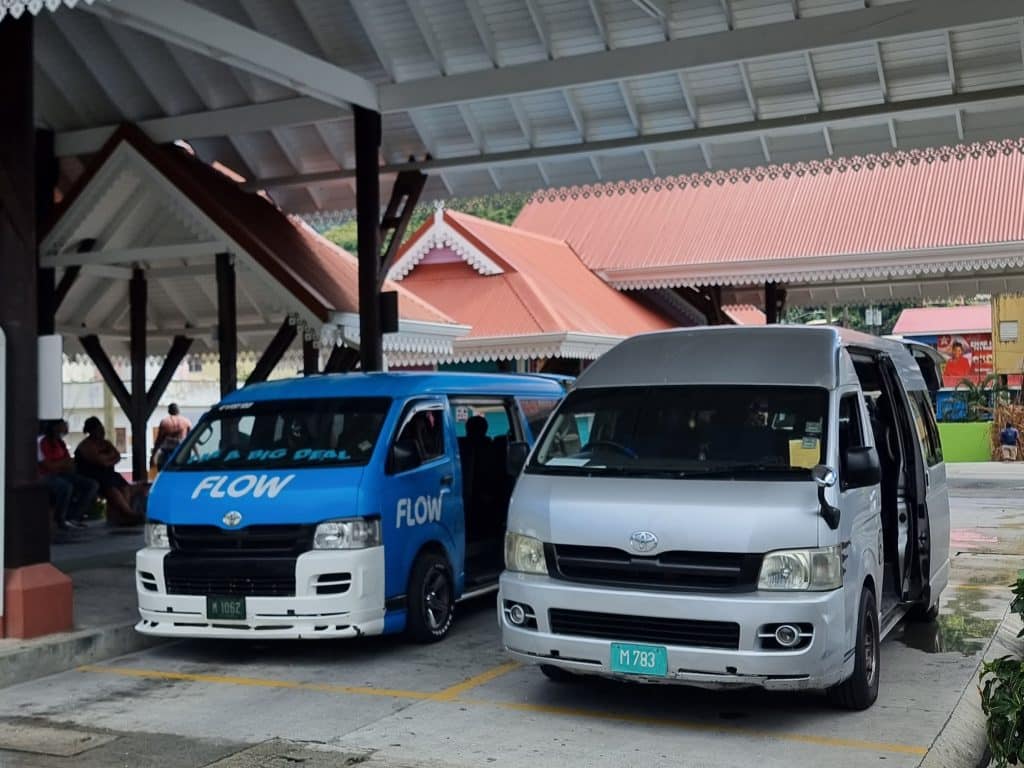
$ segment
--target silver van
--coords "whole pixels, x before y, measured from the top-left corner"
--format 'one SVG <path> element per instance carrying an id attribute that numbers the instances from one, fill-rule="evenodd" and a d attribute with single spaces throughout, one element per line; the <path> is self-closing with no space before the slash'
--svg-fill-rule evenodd
<path id="1" fill-rule="evenodd" d="M 511 504 L 498 608 L 504 648 L 515 658 L 536 664 L 555 681 L 586 674 L 711 687 L 758 686 L 770 689 L 827 689 L 834 704 L 855 710 L 871 706 L 878 694 L 881 640 L 907 614 L 933 619 L 949 573 L 949 504 L 942 453 L 927 381 L 937 381 L 934 356 L 913 354 L 899 342 L 827 327 L 770 326 L 685 329 L 637 336 L 622 342 L 589 367 L 549 420 L 516 485 Z"/>

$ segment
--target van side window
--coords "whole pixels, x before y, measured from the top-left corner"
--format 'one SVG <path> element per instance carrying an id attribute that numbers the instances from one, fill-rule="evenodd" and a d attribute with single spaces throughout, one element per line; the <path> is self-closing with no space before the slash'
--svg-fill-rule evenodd
<path id="1" fill-rule="evenodd" d="M 534 439 L 538 437 L 550 414 L 558 404 L 558 400 L 554 399 L 520 399 L 519 404 L 526 418 L 529 429 Z"/>
<path id="2" fill-rule="evenodd" d="M 918 391 L 909 393 L 909 399 L 916 430 L 922 447 L 923 454 L 928 466 L 934 466 L 943 460 L 941 444 L 937 426 L 929 399 L 926 393 Z"/>
<path id="3" fill-rule="evenodd" d="M 844 483 L 846 457 L 850 449 L 865 446 L 864 433 L 861 421 L 858 394 L 847 394 L 842 397 L 839 408 L 838 431 L 838 444 L 840 467 L 840 478 Z"/>
<path id="4" fill-rule="evenodd" d="M 410 451 L 417 460 L 415 466 L 422 465 L 445 455 L 443 410 L 437 409 L 424 409 L 416 412 L 405 424 L 395 442 L 396 450 Z"/>

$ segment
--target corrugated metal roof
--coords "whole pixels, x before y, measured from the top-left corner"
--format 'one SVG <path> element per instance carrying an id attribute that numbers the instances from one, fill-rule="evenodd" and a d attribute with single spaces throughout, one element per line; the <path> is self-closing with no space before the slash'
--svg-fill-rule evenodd
<path id="1" fill-rule="evenodd" d="M 969 6 L 982 21 L 835 46 L 800 32 L 823 17 L 848 26 L 860 15 L 883 14 L 890 5 L 921 12 L 922 0 L 863 3 L 858 0 L 665 0 L 665 18 L 645 12 L 634 0 L 194 0 L 194 4 L 304 54 L 343 68 L 382 88 L 409 83 L 426 95 L 465 75 L 514 74 L 516 67 L 573 65 L 573 59 L 629 48 L 634 61 L 646 61 L 659 47 L 680 39 L 699 46 L 709 34 L 727 50 L 733 37 L 754 29 L 789 40 L 783 53 L 745 58 L 742 49 L 711 64 L 634 76 L 582 78 L 566 87 L 530 86 L 532 74 L 514 78 L 516 93 L 487 97 L 439 97 L 414 107 L 386 109 L 381 157 L 387 167 L 429 154 L 449 167 L 433 169 L 426 198 L 546 187 L 714 169 L 1017 136 L 1024 121 L 1024 93 L 1000 91 L 984 101 L 971 101 L 972 94 L 1024 85 L 1020 25 L 1011 18 L 993 20 L 988 8 L 1004 0 L 980 0 Z M 197 46 L 182 45 L 195 30 L 147 27 L 157 38 L 123 25 L 132 6 L 110 0 L 39 17 L 36 26 L 37 121 L 56 131 L 63 154 L 98 148 L 96 137 L 80 130 L 189 114 L 178 138 L 190 140 L 202 159 L 221 162 L 245 176 L 253 188 L 268 188 L 279 206 L 291 212 L 344 211 L 354 207 L 352 124 L 346 109 L 319 109 L 318 119 L 294 118 L 293 102 L 308 110 L 302 78 L 275 77 L 272 60 L 263 69 Z M 279 114 L 253 121 L 210 113 L 228 108 L 280 104 Z M 935 96 L 950 99 L 890 118 L 889 110 Z M 874 106 L 882 110 L 855 116 L 835 111 Z M 559 152 L 539 158 L 537 151 L 554 147 Z"/>
<path id="2" fill-rule="evenodd" d="M 649 186 L 626 185 L 538 194 L 516 219 L 517 227 L 566 240 L 591 269 L 607 273 L 614 279 L 615 271 L 822 257 L 894 253 L 1024 242 L 1024 143 L 943 161 L 936 155 L 873 158 L 858 163 L 859 171 L 833 166 L 762 169 L 748 181 L 708 175 L 677 178 Z"/>
<path id="3" fill-rule="evenodd" d="M 992 330 L 992 314 L 991 305 L 983 304 L 951 307 L 930 307 L 905 309 L 901 313 L 893 329 L 893 334 L 904 335 L 922 335 L 960 333 L 986 333 Z"/>

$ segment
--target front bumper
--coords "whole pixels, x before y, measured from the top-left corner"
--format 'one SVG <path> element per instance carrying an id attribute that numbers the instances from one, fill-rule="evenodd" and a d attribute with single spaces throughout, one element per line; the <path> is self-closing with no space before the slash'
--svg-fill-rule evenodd
<path id="1" fill-rule="evenodd" d="M 777 690 L 824 689 L 847 678 L 853 673 L 853 631 L 847 626 L 844 590 L 819 593 L 754 593 L 735 595 L 716 595 L 634 591 L 576 584 L 538 576 L 506 572 L 501 576 L 498 611 L 504 649 L 515 658 L 528 663 L 552 665 L 574 672 L 650 682 L 676 682 L 710 688 L 754 687 Z M 740 633 L 737 650 L 667 645 L 668 677 L 651 678 L 611 671 L 611 643 L 609 639 L 552 633 L 548 610 L 557 608 L 629 616 L 739 623 Z M 760 644 L 757 631 L 765 625 L 782 622 L 812 624 L 815 632 L 808 645 L 797 650 L 765 650 Z M 535 631 L 510 624 L 502 607 L 507 600 L 532 606 L 537 624 Z M 620 641 L 653 644 L 624 636 Z"/>
<path id="2" fill-rule="evenodd" d="M 148 548 L 139 551 L 136 556 L 136 581 L 140 619 L 135 629 L 143 634 L 170 637 L 294 639 L 303 638 L 340 638 L 379 634 L 384 631 L 384 602 L 385 567 L 383 547 L 360 550 L 306 552 L 296 559 L 296 595 L 284 597 L 246 596 L 246 619 L 241 621 L 209 620 L 206 615 L 207 595 L 167 594 L 163 563 L 168 551 Z M 340 573 L 351 573 L 351 584 L 344 594 L 317 595 L 316 585 L 319 575 Z"/>

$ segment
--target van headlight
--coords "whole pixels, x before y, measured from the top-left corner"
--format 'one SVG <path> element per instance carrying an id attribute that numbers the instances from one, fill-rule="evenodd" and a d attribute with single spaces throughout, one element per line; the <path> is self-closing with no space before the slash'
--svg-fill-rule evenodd
<path id="1" fill-rule="evenodd" d="M 314 534 L 313 549 L 324 550 L 337 550 L 360 549 L 381 546 L 381 532 L 380 519 L 354 518 L 350 519 L 324 522 L 317 525 Z"/>
<path id="2" fill-rule="evenodd" d="M 150 522 L 145 524 L 144 533 L 144 543 L 146 547 L 157 549 L 169 549 L 170 547 L 168 528 L 167 524 Z"/>
<path id="3" fill-rule="evenodd" d="M 758 590 L 777 591 L 824 591 L 836 589 L 842 586 L 844 572 L 842 550 L 840 545 L 822 548 L 778 551 L 766 554 L 761 567 L 758 583 Z"/>
<path id="4" fill-rule="evenodd" d="M 507 531 L 505 539 L 505 565 L 508 570 L 517 572 L 537 574 L 548 574 L 543 544 L 539 539 Z"/>

